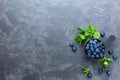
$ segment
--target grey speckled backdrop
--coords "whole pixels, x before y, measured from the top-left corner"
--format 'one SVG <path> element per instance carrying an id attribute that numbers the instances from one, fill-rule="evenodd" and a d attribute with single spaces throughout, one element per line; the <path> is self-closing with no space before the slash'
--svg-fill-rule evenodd
<path id="1" fill-rule="evenodd" d="M 77 33 L 77 27 L 80 26 L 84 28 L 88 28 L 86 27 L 91 24 L 95 26 L 98 30 L 107 32 L 106 33 L 106 37 L 102 39 L 105 43 L 106 45 L 106 49 L 114 49 L 115 54 L 117 54 L 119 58 L 120 50 L 120 14 L 120 0 L 0 0 L 0 80 L 88 80 L 90 79 L 85 78 L 81 70 L 81 66 L 85 65 L 90 67 L 92 72 L 93 72 L 93 77 L 91 80 L 120 80 L 119 71 L 120 73 L 120 59 L 117 60 L 112 62 L 110 68 L 112 72 L 112 76 L 108 77 L 104 74 L 100 75 L 98 75 L 97 70 L 97 68 L 101 67 L 101 64 L 97 63 L 94 61 L 90 61 L 86 59 L 84 51 L 82 47 L 76 43 L 78 50 L 76 53 L 73 53 L 68 45 L 70 41 L 73 41 L 73 39 Z M 115 39 L 113 42 L 110 36 L 115 34 Z"/>

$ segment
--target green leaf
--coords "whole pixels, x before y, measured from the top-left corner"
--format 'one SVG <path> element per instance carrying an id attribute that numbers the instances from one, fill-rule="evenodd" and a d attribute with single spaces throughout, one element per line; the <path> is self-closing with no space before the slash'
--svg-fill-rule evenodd
<path id="1" fill-rule="evenodd" d="M 85 36 L 89 36 L 91 34 L 87 31 L 85 31 Z"/>
<path id="2" fill-rule="evenodd" d="M 79 27 L 78 28 L 77 27 L 78 31 L 83 32 L 85 32 L 85 30 Z"/>
<path id="3" fill-rule="evenodd" d="M 80 35 L 81 39 L 85 39 L 86 37 L 86 36 L 82 34 Z"/>
<path id="4" fill-rule="evenodd" d="M 102 58 L 97 61 L 99 62 L 103 62 L 104 60 L 104 58 Z"/>
<path id="5" fill-rule="evenodd" d="M 89 28 L 90 32 L 94 33 L 95 31 L 95 27 L 91 25 L 89 25 Z"/>
<path id="6" fill-rule="evenodd" d="M 109 64 L 106 60 L 103 64 L 105 68 L 109 67 Z"/>
<path id="7" fill-rule="evenodd" d="M 98 39 L 100 38 L 100 32 L 96 31 L 93 35 L 93 38 Z"/>
<path id="8" fill-rule="evenodd" d="M 107 58 L 105 59 L 109 62 L 113 61 L 111 60 L 113 59 Z"/>

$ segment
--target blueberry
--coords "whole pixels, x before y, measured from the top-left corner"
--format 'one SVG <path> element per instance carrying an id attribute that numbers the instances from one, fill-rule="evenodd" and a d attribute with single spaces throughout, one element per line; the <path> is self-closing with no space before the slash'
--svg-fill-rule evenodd
<path id="1" fill-rule="evenodd" d="M 108 54 L 112 55 L 113 54 L 113 50 L 108 50 Z"/>
<path id="2" fill-rule="evenodd" d="M 75 46 L 74 45 L 74 42 L 70 42 L 69 45 L 71 47 Z"/>
<path id="3" fill-rule="evenodd" d="M 105 69 L 103 66 L 101 69 L 104 73 Z"/>
<path id="4" fill-rule="evenodd" d="M 93 40 L 90 40 L 89 43 L 93 43 Z"/>
<path id="5" fill-rule="evenodd" d="M 98 71 L 99 74 L 103 73 L 105 70 L 104 66 L 103 68 L 99 68 Z"/>
<path id="6" fill-rule="evenodd" d="M 86 50 L 90 49 L 89 48 L 88 44 L 86 47 Z"/>
<path id="7" fill-rule="evenodd" d="M 100 32 L 101 37 L 104 37 L 105 36 L 105 32 Z"/>
<path id="8" fill-rule="evenodd" d="M 115 60 L 117 60 L 117 56 L 115 55 L 114 55 L 111 57 Z"/>
<path id="9" fill-rule="evenodd" d="M 92 73 L 90 71 L 87 76 L 88 78 L 92 78 Z"/>
<path id="10" fill-rule="evenodd" d="M 94 51 L 94 48 L 92 47 L 89 48 L 91 49 L 89 50 Z"/>
<path id="11" fill-rule="evenodd" d="M 111 71 L 109 70 L 108 69 L 106 73 L 109 77 L 111 75 Z"/>
<path id="12" fill-rule="evenodd" d="M 90 47 L 94 46 L 92 45 L 94 44 L 90 44 Z"/>
<path id="13" fill-rule="evenodd" d="M 89 51 L 88 49 L 87 53 L 91 53 L 90 49 Z"/>
<path id="14" fill-rule="evenodd" d="M 93 55 L 96 55 L 96 52 L 93 52 Z"/>
<path id="15" fill-rule="evenodd" d="M 77 51 L 77 47 L 72 47 L 72 51 L 75 52 Z"/>
<path id="16" fill-rule="evenodd" d="M 100 53 L 100 56 L 101 58 L 104 57 L 103 53 Z"/>
<path id="17" fill-rule="evenodd" d="M 102 53 L 105 53 L 105 49 L 102 49 Z"/>
<path id="18" fill-rule="evenodd" d="M 94 44 L 94 48 L 97 48 L 97 46 L 98 45 Z"/>
<path id="19" fill-rule="evenodd" d="M 99 58 L 99 55 L 97 54 L 94 56 L 97 58 Z"/>
<path id="20" fill-rule="evenodd" d="M 90 59 L 91 55 L 89 52 L 87 55 Z"/>
<path id="21" fill-rule="evenodd" d="M 99 47 L 98 49 L 97 47 L 95 51 L 98 53 L 100 53 Z"/>
<path id="22" fill-rule="evenodd" d="M 96 57 L 93 55 L 91 55 L 91 58 L 94 59 Z"/>

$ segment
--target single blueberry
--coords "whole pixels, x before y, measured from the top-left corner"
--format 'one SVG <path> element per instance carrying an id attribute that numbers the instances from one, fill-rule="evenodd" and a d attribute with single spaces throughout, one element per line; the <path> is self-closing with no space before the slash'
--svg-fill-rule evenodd
<path id="1" fill-rule="evenodd" d="M 112 55 L 113 54 L 113 50 L 108 50 L 108 54 Z"/>
<path id="2" fill-rule="evenodd" d="M 111 57 L 115 60 L 117 60 L 117 56 L 115 55 L 114 55 Z"/>
<path id="3" fill-rule="evenodd" d="M 87 55 L 90 59 L 91 55 L 89 52 Z"/>
<path id="4" fill-rule="evenodd" d="M 90 71 L 87 76 L 88 78 L 92 78 L 92 73 Z"/>
<path id="5" fill-rule="evenodd" d="M 90 40 L 89 43 L 93 43 L 93 40 Z"/>
<path id="6" fill-rule="evenodd" d="M 77 47 L 72 47 L 72 51 L 75 52 L 77 51 Z"/>
<path id="7" fill-rule="evenodd" d="M 101 69 L 104 73 L 105 69 L 103 66 Z"/>
<path id="8" fill-rule="evenodd" d="M 99 47 L 98 49 L 97 47 L 95 51 L 98 53 L 100 53 Z"/>
<path id="9" fill-rule="evenodd" d="M 111 71 L 109 70 L 108 69 L 106 73 L 109 77 L 111 75 Z"/>
<path id="10" fill-rule="evenodd" d="M 100 45 L 103 45 L 102 41 L 101 43 L 100 41 Z"/>
<path id="11" fill-rule="evenodd" d="M 103 53 L 100 53 L 100 56 L 101 58 L 104 57 Z"/>
<path id="12" fill-rule="evenodd" d="M 98 45 L 94 44 L 94 48 L 97 48 L 97 46 Z"/>
<path id="13" fill-rule="evenodd" d="M 105 53 L 105 49 L 102 49 L 102 53 Z"/>
<path id="14" fill-rule="evenodd" d="M 92 45 L 94 44 L 90 44 L 90 47 L 94 46 Z"/>
<path id="15" fill-rule="evenodd" d="M 101 37 L 104 37 L 105 36 L 105 32 L 100 32 Z"/>
<path id="16" fill-rule="evenodd" d="M 74 45 L 74 42 L 70 42 L 69 45 L 71 47 L 75 46 Z"/>
<path id="17" fill-rule="evenodd" d="M 91 49 L 89 50 L 94 51 L 94 48 L 92 47 L 89 48 Z"/>
<path id="18" fill-rule="evenodd" d="M 93 52 L 93 55 L 96 55 L 96 52 Z"/>
<path id="19" fill-rule="evenodd" d="M 93 44 L 96 44 L 95 40 L 94 42 L 93 40 Z"/>
<path id="20" fill-rule="evenodd" d="M 94 56 L 98 59 L 99 58 L 99 54 L 97 54 Z"/>
<path id="21" fill-rule="evenodd" d="M 90 49 L 89 48 L 88 44 L 86 47 L 86 50 Z"/>
<path id="22" fill-rule="evenodd" d="M 91 55 L 91 58 L 94 59 L 96 57 L 93 55 Z"/>
<path id="23" fill-rule="evenodd" d="M 88 51 L 86 52 L 91 54 L 92 52 L 90 50 L 86 50 Z"/>
<path id="24" fill-rule="evenodd" d="M 100 45 L 101 44 L 97 43 L 97 47 L 100 47 Z"/>

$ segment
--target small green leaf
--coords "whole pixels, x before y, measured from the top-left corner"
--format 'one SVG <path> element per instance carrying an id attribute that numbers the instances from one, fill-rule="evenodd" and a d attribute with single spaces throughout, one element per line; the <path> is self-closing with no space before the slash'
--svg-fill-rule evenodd
<path id="1" fill-rule="evenodd" d="M 89 36 L 91 34 L 87 31 L 85 31 L 85 36 Z"/>
<path id="2" fill-rule="evenodd" d="M 86 38 L 85 35 L 81 35 L 83 34 L 80 35 L 81 39 L 85 39 Z"/>
<path id="3" fill-rule="evenodd" d="M 97 61 L 99 62 L 103 62 L 104 60 L 104 58 L 102 58 Z"/>
<path id="4" fill-rule="evenodd" d="M 98 39 L 100 38 L 100 32 L 96 31 L 93 35 L 93 38 Z"/>
<path id="5" fill-rule="evenodd" d="M 103 64 L 105 68 L 109 67 L 109 64 L 106 60 Z"/>
<path id="6" fill-rule="evenodd" d="M 109 62 L 113 61 L 111 60 L 113 59 L 107 58 L 105 59 Z"/>
<path id="7" fill-rule="evenodd" d="M 90 32 L 94 33 L 95 31 L 95 27 L 91 25 L 89 25 L 89 28 Z"/>
<path id="8" fill-rule="evenodd" d="M 77 29 L 79 30 L 77 31 L 84 32 L 86 31 L 84 30 L 79 27 Z"/>

